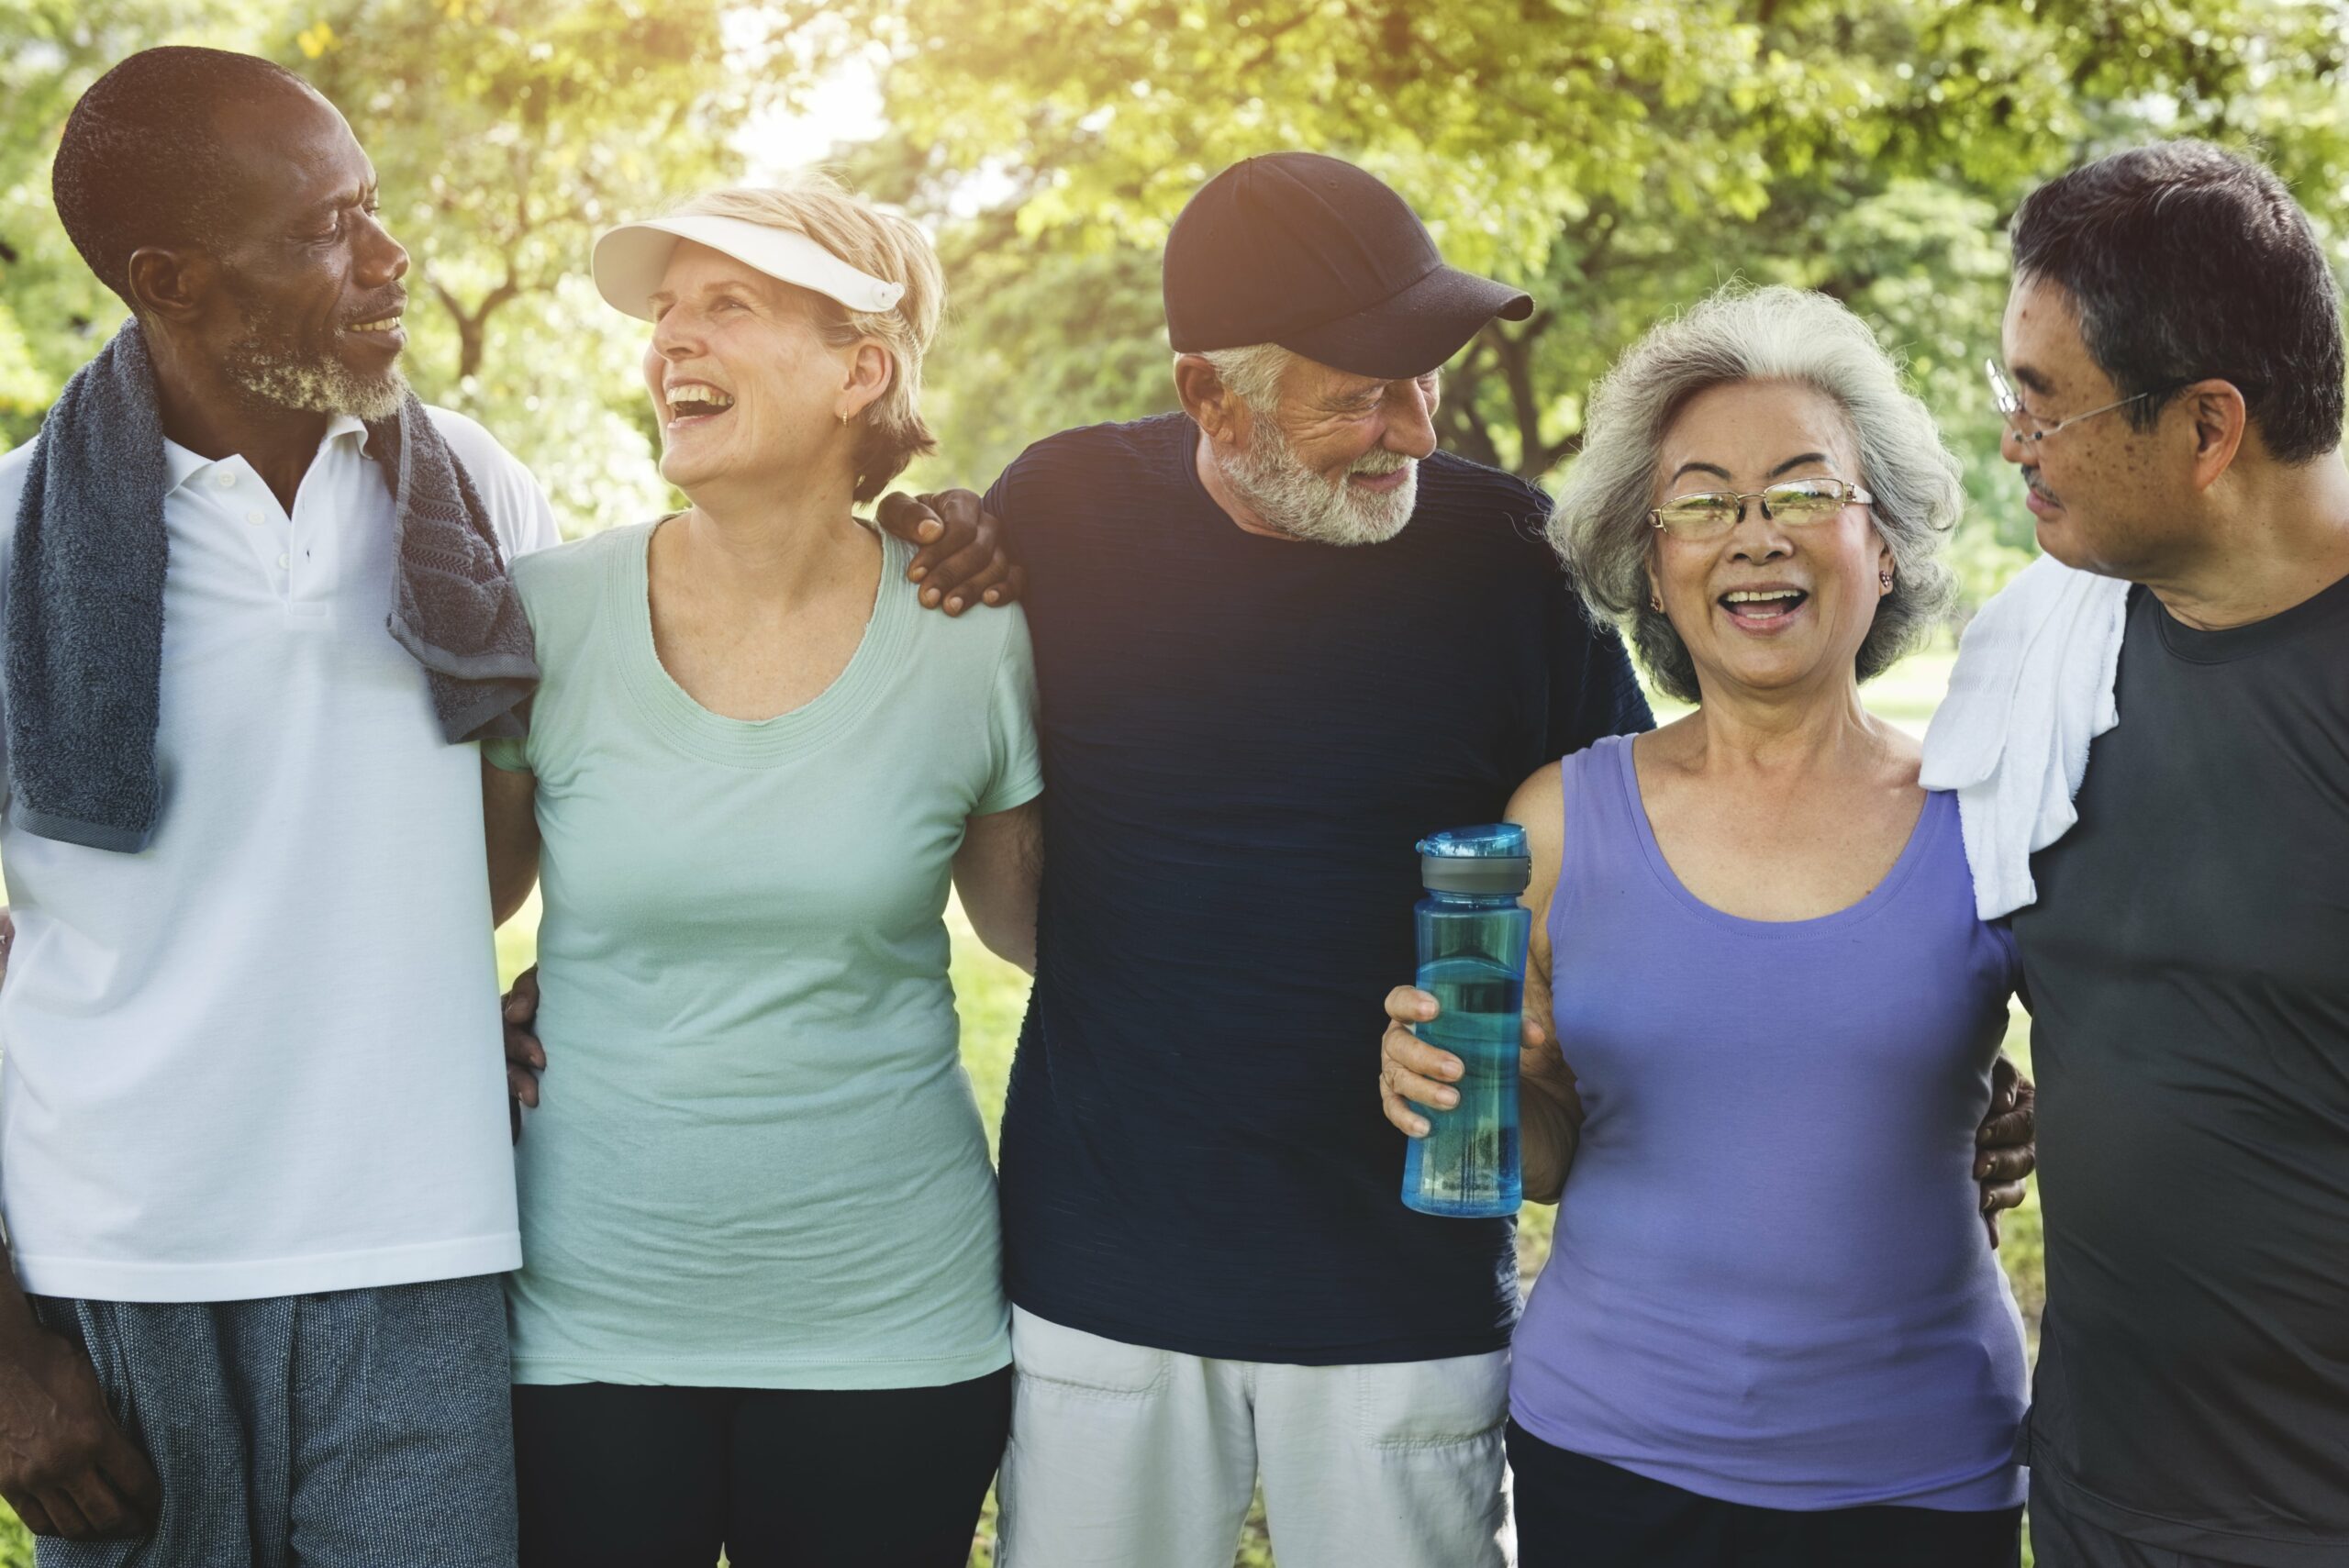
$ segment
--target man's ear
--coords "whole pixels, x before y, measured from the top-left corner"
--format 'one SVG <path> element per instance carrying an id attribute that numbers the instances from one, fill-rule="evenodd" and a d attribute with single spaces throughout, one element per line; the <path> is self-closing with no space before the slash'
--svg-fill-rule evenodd
<path id="1" fill-rule="evenodd" d="M 1200 354 L 1183 354 L 1176 359 L 1174 373 L 1179 399 L 1186 413 L 1189 415 L 1214 445 L 1229 448 L 1245 448 L 1252 427 L 1252 409 L 1224 383 L 1215 366 Z"/>
<path id="2" fill-rule="evenodd" d="M 143 317 L 172 325 L 186 325 L 200 317 L 212 295 L 217 277 L 217 264 L 200 252 L 150 245 L 133 251 L 126 270 L 131 306 Z"/>
<path id="3" fill-rule="evenodd" d="M 2197 490 L 2205 490 L 2221 477 L 2233 462 L 2248 432 L 2248 411 L 2240 389 L 2228 381 L 2213 379 L 2189 384 L 2177 396 L 2191 423 L 2194 443 L 2189 470 L 2190 481 Z"/>

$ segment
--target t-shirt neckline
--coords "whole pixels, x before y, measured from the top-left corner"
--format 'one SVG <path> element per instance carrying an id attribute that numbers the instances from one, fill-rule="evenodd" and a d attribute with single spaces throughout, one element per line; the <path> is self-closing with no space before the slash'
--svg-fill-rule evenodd
<path id="1" fill-rule="evenodd" d="M 2343 576 L 2303 601 L 2266 617 L 2240 626 L 2213 629 L 2197 628 L 2176 617 L 2149 588 L 2141 591 L 2148 601 L 2164 650 L 2178 660 L 2196 664 L 2221 664 L 2257 654 L 2349 612 L 2349 575 Z"/>
<path id="2" fill-rule="evenodd" d="M 914 609 L 907 593 L 890 591 L 910 563 L 911 548 L 885 532 L 879 535 L 882 559 L 874 604 L 860 640 L 846 664 L 825 689 L 798 707 L 763 720 L 745 720 L 713 713 L 683 690 L 660 661 L 651 620 L 649 550 L 660 520 L 642 525 L 615 551 L 607 581 L 607 609 L 620 631 L 622 676 L 629 694 L 648 720 L 674 744 L 708 761 L 741 766 L 771 765 L 814 750 L 862 717 L 872 706 L 906 639 Z"/>

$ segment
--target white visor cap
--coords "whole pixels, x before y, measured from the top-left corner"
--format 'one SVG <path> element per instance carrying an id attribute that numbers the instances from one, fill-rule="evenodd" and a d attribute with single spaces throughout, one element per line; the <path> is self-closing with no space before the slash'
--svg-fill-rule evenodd
<path id="1" fill-rule="evenodd" d="M 859 272 L 804 233 L 718 215 L 685 215 L 622 225 L 604 232 L 594 244 L 592 265 L 594 280 L 606 301 L 630 317 L 651 321 L 651 296 L 659 290 L 678 239 L 689 240 L 724 253 L 772 277 L 829 297 L 854 312 L 875 313 L 891 309 L 903 296 L 906 286 Z"/>

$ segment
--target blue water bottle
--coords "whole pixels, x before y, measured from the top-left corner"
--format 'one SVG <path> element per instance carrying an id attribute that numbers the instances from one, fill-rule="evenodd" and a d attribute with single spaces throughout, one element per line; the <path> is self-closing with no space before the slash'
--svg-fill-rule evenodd
<path id="1" fill-rule="evenodd" d="M 1442 831 L 1418 843 L 1427 896 L 1416 905 L 1419 987 L 1437 998 L 1439 1016 L 1417 1029 L 1421 1038 L 1457 1056 L 1464 1064 L 1457 1106 L 1448 1110 L 1419 1106 L 1431 1129 L 1408 1144 L 1402 1195 L 1407 1207 L 1435 1216 L 1477 1218 L 1514 1215 L 1522 1202 L 1519 1107 L 1519 1068 L 1524 972 L 1531 915 L 1518 900 L 1531 879 L 1531 861 L 1523 828 L 1502 824 Z"/>

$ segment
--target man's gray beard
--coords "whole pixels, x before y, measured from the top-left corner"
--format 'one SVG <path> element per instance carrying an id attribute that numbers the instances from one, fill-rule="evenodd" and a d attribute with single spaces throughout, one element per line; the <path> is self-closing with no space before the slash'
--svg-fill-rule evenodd
<path id="1" fill-rule="evenodd" d="M 249 325 L 248 336 L 228 347 L 224 367 L 232 382 L 247 395 L 264 406 L 329 415 L 349 415 L 363 420 L 383 419 L 395 414 L 408 390 L 396 361 L 381 376 L 362 376 L 331 354 L 304 356 L 265 342 Z"/>
<path id="2" fill-rule="evenodd" d="M 1260 412 L 1252 422 L 1252 445 L 1245 450 L 1230 453 L 1215 448 L 1215 457 L 1227 483 L 1263 521 L 1294 539 L 1341 546 L 1376 544 L 1394 538 L 1409 522 L 1416 502 L 1416 469 L 1411 459 L 1381 448 L 1364 455 L 1333 482 L 1306 467 L 1272 418 Z M 1400 487 L 1386 493 L 1355 491 L 1348 481 L 1353 473 L 1378 476 L 1400 468 L 1408 471 Z"/>

